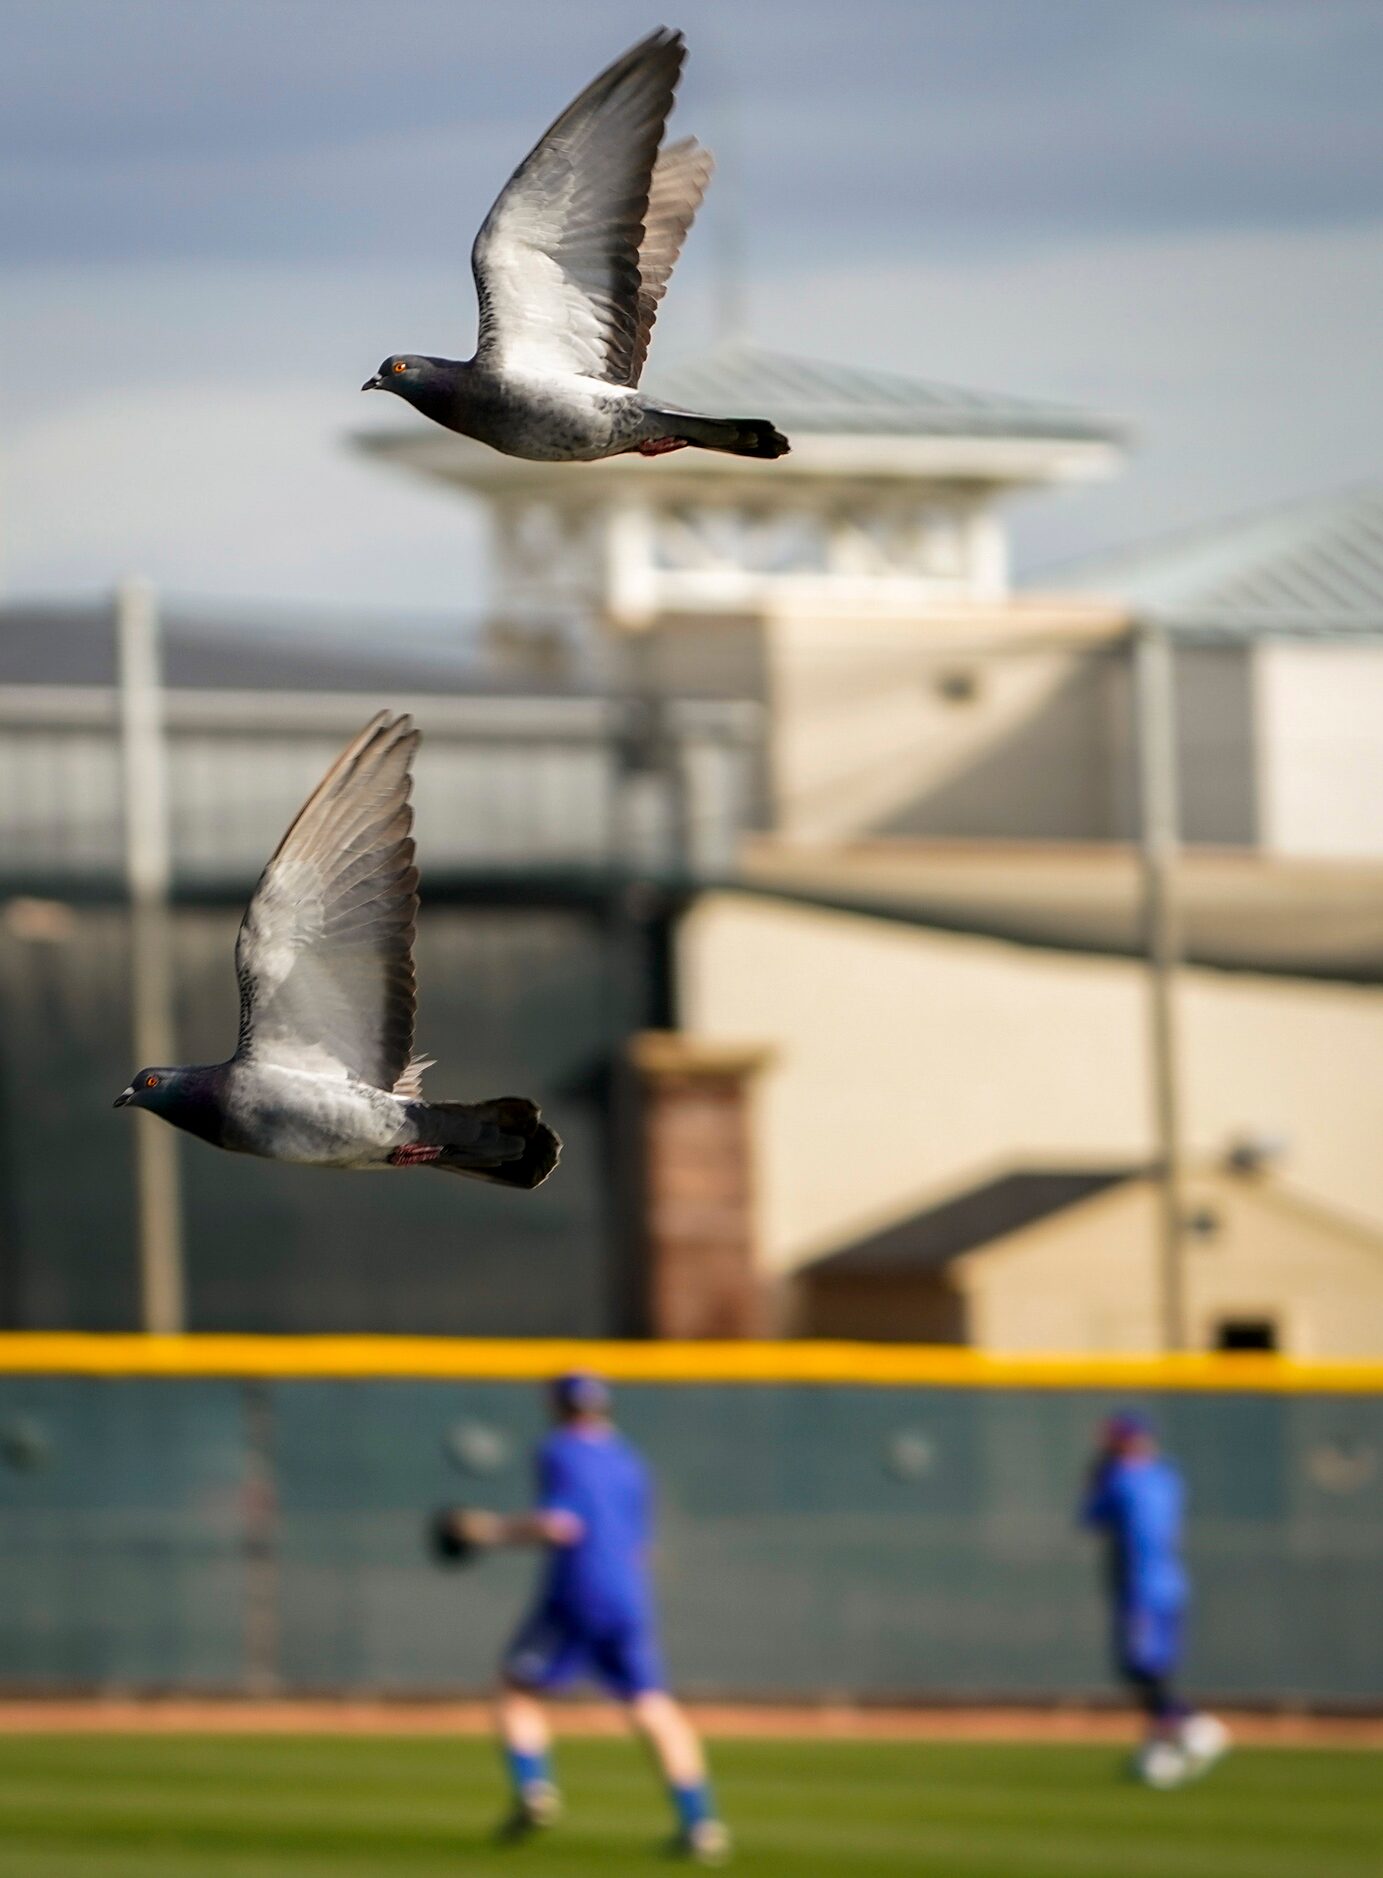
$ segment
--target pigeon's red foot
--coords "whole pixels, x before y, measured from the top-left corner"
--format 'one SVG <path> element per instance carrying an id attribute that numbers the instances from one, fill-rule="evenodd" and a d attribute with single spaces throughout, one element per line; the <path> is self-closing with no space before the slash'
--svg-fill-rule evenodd
<path id="1" fill-rule="evenodd" d="M 441 1147 L 417 1144 L 401 1146 L 391 1150 L 387 1157 L 388 1163 L 393 1166 L 404 1167 L 434 1163 L 440 1158 L 443 1151 Z"/>
<path id="2" fill-rule="evenodd" d="M 637 446 L 639 454 L 649 457 L 655 457 L 688 447 L 687 440 L 671 437 L 643 441 Z"/>

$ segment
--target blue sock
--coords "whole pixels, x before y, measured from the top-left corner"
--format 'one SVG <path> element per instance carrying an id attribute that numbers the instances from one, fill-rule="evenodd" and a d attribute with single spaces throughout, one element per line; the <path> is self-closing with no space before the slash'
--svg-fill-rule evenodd
<path id="1" fill-rule="evenodd" d="M 669 1789 L 682 1830 L 688 1833 L 705 1821 L 714 1817 L 714 1807 L 709 1782 L 703 1782 L 685 1786 L 672 1785 Z"/>
<path id="2" fill-rule="evenodd" d="M 504 1750 L 505 1763 L 514 1789 L 520 1796 L 535 1783 L 552 1783 L 551 1759 L 547 1753 L 528 1753 L 506 1746 Z"/>

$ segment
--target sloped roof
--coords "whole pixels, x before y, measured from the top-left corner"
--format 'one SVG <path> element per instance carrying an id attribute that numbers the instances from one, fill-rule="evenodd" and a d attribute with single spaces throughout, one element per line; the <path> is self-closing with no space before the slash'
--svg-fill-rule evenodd
<path id="1" fill-rule="evenodd" d="M 1082 562 L 1043 578 L 1044 589 L 1056 584 L 1113 595 L 1144 617 L 1160 618 L 1173 630 L 1214 637 L 1237 638 L 1278 635 L 1330 637 L 1383 634 L 1383 484 L 1199 526 L 1152 543 Z"/>
<path id="2" fill-rule="evenodd" d="M 861 366 L 826 363 L 737 342 L 672 365 L 650 367 L 642 388 L 657 400 L 685 409 L 755 413 L 764 410 L 785 432 L 850 435 L 1013 437 L 1121 442 L 1121 430 L 1107 419 L 1057 403 L 958 388 L 903 374 Z"/>
<path id="3" fill-rule="evenodd" d="M 813 1262 L 803 1268 L 805 1277 L 876 1277 L 925 1274 L 940 1271 L 961 1255 L 1063 1210 L 1134 1177 L 1143 1170 L 1132 1166 L 1100 1169 L 1020 1170 L 1001 1175 Z"/>
<path id="4" fill-rule="evenodd" d="M 292 628 L 239 617 L 228 611 L 202 609 L 194 614 L 163 606 L 161 614 L 164 683 L 173 689 L 365 692 L 390 696 L 399 690 L 453 692 L 496 688 L 476 666 L 473 647 L 458 624 L 453 638 L 411 627 L 406 615 L 379 618 L 374 627 Z M 117 681 L 117 657 L 114 614 L 110 602 L 62 603 L 20 601 L 0 606 L 0 685 L 110 687 Z"/>

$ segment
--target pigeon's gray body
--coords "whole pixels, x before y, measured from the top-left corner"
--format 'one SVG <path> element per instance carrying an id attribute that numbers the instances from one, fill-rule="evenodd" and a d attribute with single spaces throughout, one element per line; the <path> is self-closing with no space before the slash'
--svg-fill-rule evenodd
<path id="1" fill-rule="evenodd" d="M 297 1164 L 350 1168 L 388 1166 L 390 1153 L 419 1139 L 409 1115 L 409 1104 L 391 1094 L 355 1080 L 336 1080 L 325 1075 L 232 1059 L 225 1090 L 225 1130 L 222 1145 L 228 1149 Z"/>
<path id="2" fill-rule="evenodd" d="M 341 754 L 299 814 L 256 886 L 236 943 L 241 1013 L 237 1049 L 225 1064 L 141 1071 L 116 1104 L 143 1106 L 218 1146 L 279 1161 L 339 1168 L 377 1168 L 425 1165 L 519 1187 L 537 1186 L 557 1162 L 560 1145 L 533 1103 L 519 1097 L 473 1104 L 427 1102 L 420 1081 L 428 1061 L 413 1056 L 415 985 L 412 951 L 418 902 L 410 801 L 411 763 L 419 738 L 409 718 L 380 713 Z"/>
<path id="3" fill-rule="evenodd" d="M 553 124 L 506 185 L 477 236 L 471 257 L 481 316 L 475 357 L 464 362 L 411 354 L 392 355 L 363 388 L 392 390 L 433 420 L 510 455 L 541 461 L 588 461 L 633 451 L 654 455 L 689 446 L 770 459 L 786 453 L 788 442 L 766 419 L 709 417 L 664 409 L 640 396 L 639 384 L 659 303 L 711 175 L 713 159 L 691 138 L 659 150 L 685 53 L 682 35 L 660 28 L 600 75 Z"/>
<path id="4" fill-rule="evenodd" d="M 592 379 L 495 369 L 483 363 L 426 359 L 409 367 L 418 382 L 410 399 L 426 416 L 504 453 L 534 461 L 591 461 L 631 451 L 667 435 L 663 414 L 653 415 L 635 390 Z"/>

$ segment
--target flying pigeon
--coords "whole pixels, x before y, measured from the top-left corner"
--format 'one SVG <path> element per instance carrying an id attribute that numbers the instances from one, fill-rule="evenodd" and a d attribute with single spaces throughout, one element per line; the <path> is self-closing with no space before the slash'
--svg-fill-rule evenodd
<path id="1" fill-rule="evenodd" d="M 410 798 L 412 761 L 420 738 L 409 717 L 382 711 L 345 747 L 294 821 L 255 887 L 235 947 L 241 1009 L 237 1047 L 228 1061 L 213 1066 L 145 1067 L 116 1099 L 115 1106 L 145 1108 L 217 1147 L 283 1162 L 358 1169 L 429 1167 L 524 1190 L 538 1186 L 557 1164 L 561 1143 L 530 1100 L 508 1097 L 474 1104 L 425 1101 L 420 1079 L 432 1060 L 414 1055 L 415 977 L 412 955 L 418 899 Z"/>
<path id="2" fill-rule="evenodd" d="M 688 447 L 773 460 L 789 451 L 788 440 L 766 419 L 712 417 L 660 408 L 637 392 L 659 303 L 713 170 L 712 156 L 691 137 L 658 150 L 686 51 L 682 33 L 659 28 L 610 66 L 556 120 L 513 175 L 491 209 L 474 243 L 471 259 L 481 316 L 475 357 L 464 362 L 413 354 L 391 355 L 361 388 L 391 390 L 435 422 L 515 457 L 551 462 L 590 461 L 630 452 L 653 456 Z"/>

